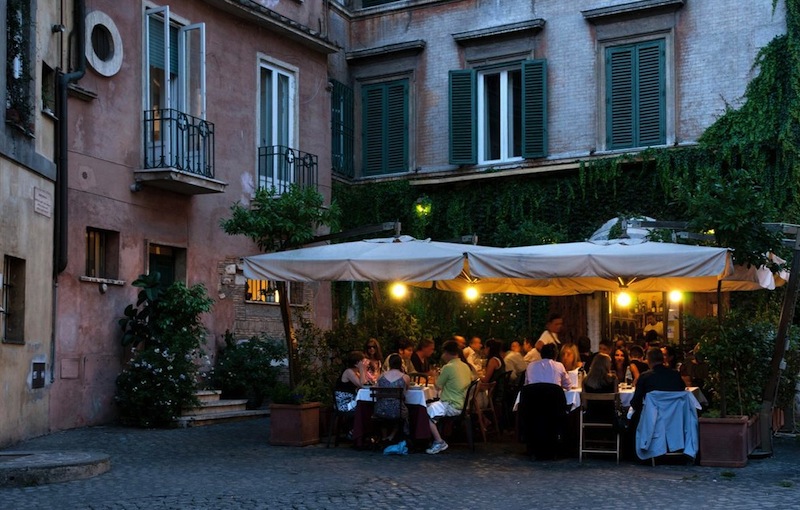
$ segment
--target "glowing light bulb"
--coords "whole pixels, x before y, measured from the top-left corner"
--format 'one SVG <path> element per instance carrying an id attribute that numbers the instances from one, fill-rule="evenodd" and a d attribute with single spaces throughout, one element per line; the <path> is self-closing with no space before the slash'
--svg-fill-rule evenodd
<path id="1" fill-rule="evenodd" d="M 391 286 L 390 291 L 392 296 L 397 299 L 401 299 L 405 297 L 407 293 L 407 288 L 405 284 L 400 283 L 396 283 Z"/>
<path id="2" fill-rule="evenodd" d="M 631 295 L 626 292 L 620 292 L 617 296 L 617 300 L 616 298 L 617 304 L 621 307 L 625 308 L 631 305 Z"/>
<path id="3" fill-rule="evenodd" d="M 681 291 L 674 290 L 669 293 L 669 298 L 670 302 L 675 303 L 679 303 L 683 300 L 683 295 Z"/>
<path id="4" fill-rule="evenodd" d="M 465 294 L 467 300 L 472 301 L 476 300 L 479 296 L 479 292 L 478 291 L 474 286 L 471 286 L 466 289 Z"/>

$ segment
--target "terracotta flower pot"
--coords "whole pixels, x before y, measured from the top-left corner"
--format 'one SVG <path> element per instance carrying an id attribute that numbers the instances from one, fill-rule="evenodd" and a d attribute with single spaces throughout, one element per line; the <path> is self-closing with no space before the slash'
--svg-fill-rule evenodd
<path id="1" fill-rule="evenodd" d="M 743 467 L 747 464 L 748 456 L 758 445 L 758 416 L 735 416 L 723 418 L 700 418 L 699 427 L 700 464 L 704 466 L 731 467 Z"/>
<path id="2" fill-rule="evenodd" d="M 300 404 L 270 404 L 271 413 L 270 422 L 271 429 L 270 438 L 270 445 L 304 446 L 320 443 L 319 427 L 320 419 L 319 415 L 320 409 L 320 402 Z"/>

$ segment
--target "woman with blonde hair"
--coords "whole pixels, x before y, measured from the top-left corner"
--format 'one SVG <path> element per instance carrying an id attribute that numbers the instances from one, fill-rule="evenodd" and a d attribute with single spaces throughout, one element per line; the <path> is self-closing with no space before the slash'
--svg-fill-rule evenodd
<path id="1" fill-rule="evenodd" d="M 564 366 L 566 371 L 569 372 L 576 370 L 582 367 L 583 365 L 577 345 L 573 343 L 566 343 L 561 348 L 558 361 L 560 361 Z"/>

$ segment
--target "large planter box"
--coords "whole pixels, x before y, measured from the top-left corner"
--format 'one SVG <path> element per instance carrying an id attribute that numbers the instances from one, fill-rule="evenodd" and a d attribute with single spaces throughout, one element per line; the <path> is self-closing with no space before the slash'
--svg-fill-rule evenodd
<path id="1" fill-rule="evenodd" d="M 319 443 L 320 439 L 319 429 L 320 423 L 320 402 L 301 404 L 271 404 L 270 409 L 271 413 L 270 420 L 270 444 L 275 445 L 298 446 L 305 446 Z"/>
<path id="2" fill-rule="evenodd" d="M 758 427 L 758 415 L 750 417 L 742 416 L 719 418 L 700 418 L 699 427 L 700 464 L 704 466 L 729 467 L 744 467 L 747 463 L 748 455 L 761 444 Z"/>

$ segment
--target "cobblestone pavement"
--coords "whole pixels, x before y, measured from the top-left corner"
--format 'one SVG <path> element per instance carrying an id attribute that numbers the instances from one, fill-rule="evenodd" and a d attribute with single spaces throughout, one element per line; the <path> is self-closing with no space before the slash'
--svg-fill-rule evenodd
<path id="1" fill-rule="evenodd" d="M 111 455 L 112 470 L 90 479 L 32 487 L 0 489 L 0 510 L 45 509 L 343 509 L 347 508 L 394 509 L 455 508 L 564 508 L 571 509 L 632 508 L 711 509 L 796 508 L 800 499 L 800 441 L 790 437 L 776 438 L 774 458 L 752 461 L 743 469 L 710 468 L 691 465 L 642 465 L 597 458 L 579 464 L 576 458 L 549 462 L 532 462 L 522 455 L 522 446 L 513 442 L 478 444 L 475 454 L 462 445 L 452 445 L 449 450 L 433 457 L 420 452 L 407 456 L 384 457 L 380 452 L 358 451 L 346 445 L 328 449 L 322 445 L 300 448 L 270 446 L 268 442 L 269 419 L 257 419 L 243 422 L 173 430 L 142 430 L 117 427 L 93 427 L 56 433 L 14 445 L 13 450 L 44 451 L 95 451 Z"/>

